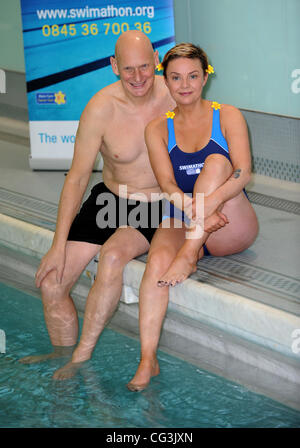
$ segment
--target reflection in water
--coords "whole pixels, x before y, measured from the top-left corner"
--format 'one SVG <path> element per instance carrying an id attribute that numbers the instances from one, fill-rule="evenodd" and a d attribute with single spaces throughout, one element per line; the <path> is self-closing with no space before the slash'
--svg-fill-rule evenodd
<path id="1" fill-rule="evenodd" d="M 59 427 L 132 428 L 237 427 L 298 427 L 300 422 L 300 413 L 265 397 L 251 392 L 247 389 L 162 352 L 158 354 L 161 370 L 160 375 L 152 379 L 149 388 L 139 393 L 130 392 L 126 386 L 135 371 L 139 361 L 139 342 L 108 329 L 104 331 L 94 352 L 92 360 L 82 365 L 79 372 L 74 378 L 64 381 L 52 380 L 52 374 L 65 363 L 65 359 L 49 360 L 40 364 L 25 365 L 18 362 L 19 358 L 31 354 L 48 352 L 51 348 L 43 317 L 41 301 L 0 284 L 0 328 L 4 328 L 7 339 L 7 354 L 0 354 L 0 427 Z"/>

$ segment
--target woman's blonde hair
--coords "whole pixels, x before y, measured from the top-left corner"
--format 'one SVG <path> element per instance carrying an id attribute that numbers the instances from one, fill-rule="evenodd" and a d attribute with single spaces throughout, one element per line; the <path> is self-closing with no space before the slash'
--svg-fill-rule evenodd
<path id="1" fill-rule="evenodd" d="M 182 58 L 199 59 L 204 73 L 205 75 L 208 68 L 208 59 L 205 51 L 198 46 L 191 43 L 181 43 L 176 45 L 167 52 L 164 57 L 162 62 L 163 70 L 163 74 L 166 79 L 166 74 L 168 65 L 170 61 L 178 58 Z"/>

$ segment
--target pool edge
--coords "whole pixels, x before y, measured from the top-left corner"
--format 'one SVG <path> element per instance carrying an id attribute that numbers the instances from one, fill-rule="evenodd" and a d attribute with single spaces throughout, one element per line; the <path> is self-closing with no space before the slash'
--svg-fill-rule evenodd
<path id="1" fill-rule="evenodd" d="M 168 315 L 173 317 L 165 322 L 164 331 L 185 339 L 193 341 L 215 352 L 224 354 L 257 368 L 276 375 L 293 383 L 300 383 L 300 376 L 299 355 L 292 353 L 293 334 L 294 329 L 300 328 L 300 318 L 290 313 L 276 309 L 241 296 L 189 279 L 183 284 L 171 290 Z M 37 261 L 44 255 L 51 245 L 54 232 L 0 214 L 0 243 L 5 247 L 19 251 L 25 256 L 35 257 Z M 134 259 L 126 267 L 124 273 L 124 286 L 119 309 L 130 317 L 138 301 L 138 289 L 145 267 L 145 263 Z M 74 290 L 77 309 L 82 312 L 84 308 L 86 296 L 92 280 L 94 266 L 93 263 L 88 266 Z M 26 273 L 26 264 L 20 262 L 18 266 L 13 266 L 25 274 L 34 276 L 34 268 L 29 268 Z M 190 325 L 176 326 L 176 315 L 178 322 L 188 321 Z M 209 337 L 201 328 L 211 329 Z M 230 342 L 224 343 L 224 334 Z M 8 267 L 9 261 L 4 259 L 4 264 Z M 133 319 L 137 319 L 136 310 Z M 194 323 L 193 329 L 190 322 Z"/>

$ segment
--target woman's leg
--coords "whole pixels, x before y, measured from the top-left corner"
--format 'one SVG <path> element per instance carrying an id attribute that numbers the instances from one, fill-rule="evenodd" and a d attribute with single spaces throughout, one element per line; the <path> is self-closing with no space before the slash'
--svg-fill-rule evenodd
<path id="1" fill-rule="evenodd" d="M 127 387 L 133 391 L 139 391 L 146 388 L 152 376 L 156 376 L 159 372 L 159 367 L 156 354 L 163 322 L 167 310 L 169 295 L 169 288 L 159 288 L 157 285 L 158 280 L 162 274 L 169 266 L 184 242 L 185 234 L 185 228 L 174 228 L 174 219 L 170 219 L 171 228 L 159 228 L 156 232 L 151 244 L 148 256 L 147 264 L 140 288 L 139 309 L 140 343 L 141 341 L 141 357 L 139 366 L 133 379 L 128 383 Z"/>
<path id="2" fill-rule="evenodd" d="M 206 242 L 206 246 L 212 256 L 224 256 L 241 252 L 251 246 L 255 240 L 257 236 L 259 228 L 257 217 L 251 204 L 243 192 L 225 203 L 222 212 L 229 218 L 229 224 L 217 231 L 210 234 Z"/>
<path id="3" fill-rule="evenodd" d="M 159 281 L 159 286 L 172 286 L 183 281 L 196 270 L 196 264 L 198 260 L 200 250 L 210 235 L 210 233 L 204 232 L 200 226 L 196 226 L 196 229 L 187 230 L 188 233 L 193 232 L 193 235 L 189 235 L 167 272 L 163 275 Z M 232 172 L 232 166 L 228 160 L 223 156 L 217 154 L 213 154 L 208 156 L 194 186 L 193 197 L 198 193 L 202 193 L 206 196 L 212 193 L 228 179 Z"/>

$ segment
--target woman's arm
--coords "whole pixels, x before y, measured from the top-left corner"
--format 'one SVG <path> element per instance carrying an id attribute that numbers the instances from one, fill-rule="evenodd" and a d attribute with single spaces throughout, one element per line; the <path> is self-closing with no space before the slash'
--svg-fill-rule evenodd
<path id="1" fill-rule="evenodd" d="M 229 147 L 229 152 L 233 168 L 233 173 L 226 182 L 205 198 L 205 215 L 209 216 L 213 213 L 223 204 L 227 201 L 238 195 L 248 183 L 251 178 L 251 157 L 247 125 L 241 112 L 235 107 L 228 105 L 223 105 L 221 111 L 221 123 L 223 132 Z"/>
<path id="2" fill-rule="evenodd" d="M 192 198 L 182 192 L 182 191 L 177 185 L 174 175 L 173 168 L 168 152 L 167 145 L 168 135 L 166 119 L 161 117 L 150 122 L 145 129 L 145 139 L 148 151 L 151 166 L 165 198 L 174 204 L 178 208 L 185 211 L 188 217 L 192 218 Z"/>

